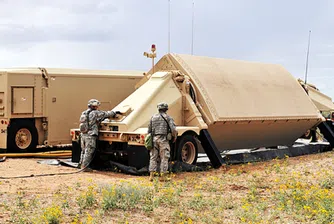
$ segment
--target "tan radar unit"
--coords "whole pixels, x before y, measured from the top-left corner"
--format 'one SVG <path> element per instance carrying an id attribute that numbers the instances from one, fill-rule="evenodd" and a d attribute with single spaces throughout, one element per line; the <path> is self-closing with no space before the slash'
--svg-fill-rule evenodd
<path id="1" fill-rule="evenodd" d="M 292 145 L 296 139 L 303 135 L 305 131 L 318 125 L 324 118 L 300 84 L 285 68 L 279 65 L 218 58 L 178 54 L 167 54 L 161 58 L 137 85 L 137 89 L 113 109 L 126 113 L 117 119 L 104 121 L 101 125 L 99 135 L 99 140 L 108 144 L 102 144 L 101 150 L 108 150 L 104 146 L 117 151 L 116 145 L 123 143 L 130 146 L 143 146 L 149 120 L 156 111 L 156 105 L 160 102 L 166 102 L 169 106 L 168 114 L 174 118 L 178 132 L 178 140 L 172 153 L 173 159 L 180 158 L 186 163 L 196 163 L 199 144 L 197 140 L 203 130 L 207 130 L 210 134 L 213 141 L 219 150 L 229 150 L 246 148 L 267 147 L 282 145 Z M 74 142 L 77 135 L 72 135 Z"/>

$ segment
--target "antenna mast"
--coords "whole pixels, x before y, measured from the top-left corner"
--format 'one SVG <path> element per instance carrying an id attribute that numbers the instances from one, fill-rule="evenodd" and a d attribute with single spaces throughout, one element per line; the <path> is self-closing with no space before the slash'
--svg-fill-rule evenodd
<path id="1" fill-rule="evenodd" d="M 309 30 L 308 45 L 307 51 L 306 64 L 305 76 L 305 80 L 304 83 L 307 84 L 307 80 L 308 66 L 309 52 L 310 44 L 311 30 Z"/>
<path id="2" fill-rule="evenodd" d="M 193 47 L 194 43 L 194 0 L 193 0 L 192 5 L 192 34 L 191 49 L 191 55 L 193 55 L 193 49 L 194 45 Z"/>
<path id="3" fill-rule="evenodd" d="M 171 18 L 170 11 L 170 0 L 168 0 L 168 53 L 170 53 L 170 35 L 171 37 L 170 32 L 170 22 L 171 24 L 170 19 L 171 19 L 170 16 Z"/>

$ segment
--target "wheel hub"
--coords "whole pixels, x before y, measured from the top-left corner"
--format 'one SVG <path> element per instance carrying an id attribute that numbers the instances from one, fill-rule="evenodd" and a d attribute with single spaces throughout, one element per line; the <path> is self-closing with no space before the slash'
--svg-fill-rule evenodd
<path id="1" fill-rule="evenodd" d="M 183 162 L 190 164 L 193 163 L 193 162 L 195 158 L 196 149 L 194 144 L 191 142 L 186 142 L 182 148 L 181 157 Z"/>
<path id="2" fill-rule="evenodd" d="M 24 128 L 21 129 L 17 131 L 15 138 L 15 142 L 18 148 L 23 149 L 24 149 L 28 148 L 32 141 L 32 137 L 31 133 L 28 129 Z"/>

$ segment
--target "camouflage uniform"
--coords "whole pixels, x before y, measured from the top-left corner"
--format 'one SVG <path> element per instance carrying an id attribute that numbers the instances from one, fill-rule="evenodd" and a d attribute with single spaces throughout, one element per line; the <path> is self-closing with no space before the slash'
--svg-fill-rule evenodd
<path id="1" fill-rule="evenodd" d="M 168 161 L 170 157 L 170 147 L 169 142 L 167 139 L 168 126 L 166 121 L 168 121 L 172 133 L 175 134 L 176 130 L 175 124 L 172 117 L 171 117 L 164 112 L 160 112 L 160 113 L 153 115 L 150 122 L 148 129 L 148 133 L 152 133 L 153 137 L 154 148 L 150 152 L 150 157 L 149 172 L 156 172 L 158 164 L 157 163 L 158 157 L 160 156 L 161 163 L 160 166 L 160 173 L 166 173 L 168 169 Z M 165 120 L 160 116 L 164 116 Z"/>
<path id="2" fill-rule="evenodd" d="M 98 129 L 99 123 L 103 121 L 104 119 L 109 117 L 113 117 L 116 115 L 115 112 L 111 111 L 105 111 L 93 110 L 89 108 L 81 114 L 86 116 L 89 111 L 90 111 L 88 118 L 89 118 L 89 128 L 87 133 L 81 133 L 81 156 L 80 160 L 79 165 L 82 168 L 87 167 L 93 158 L 93 156 L 96 146 L 96 142 L 98 135 Z"/>

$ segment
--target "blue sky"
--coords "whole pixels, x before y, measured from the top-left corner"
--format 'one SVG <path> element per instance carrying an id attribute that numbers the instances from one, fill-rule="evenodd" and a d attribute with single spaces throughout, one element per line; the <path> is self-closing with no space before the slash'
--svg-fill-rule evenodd
<path id="1" fill-rule="evenodd" d="M 143 51 L 149 51 L 152 43 L 156 44 L 158 59 L 168 52 L 168 0 L 71 0 L 46 1 L 40 0 L 0 0 L 0 67 L 15 67 L 30 66 L 82 68 L 139 70 L 149 70 L 151 61 L 143 56 Z M 281 64 L 297 78 L 304 78 L 308 36 L 308 32 L 312 29 L 309 62 L 308 81 L 314 84 L 324 93 L 334 98 L 334 10 L 334 0 L 305 1 L 299 0 L 290 1 L 286 0 L 275 1 L 261 0 L 194 0 L 194 54 L 198 55 L 256 61 Z M 171 14 L 171 52 L 190 54 L 192 33 L 192 0 L 170 0 Z"/>

